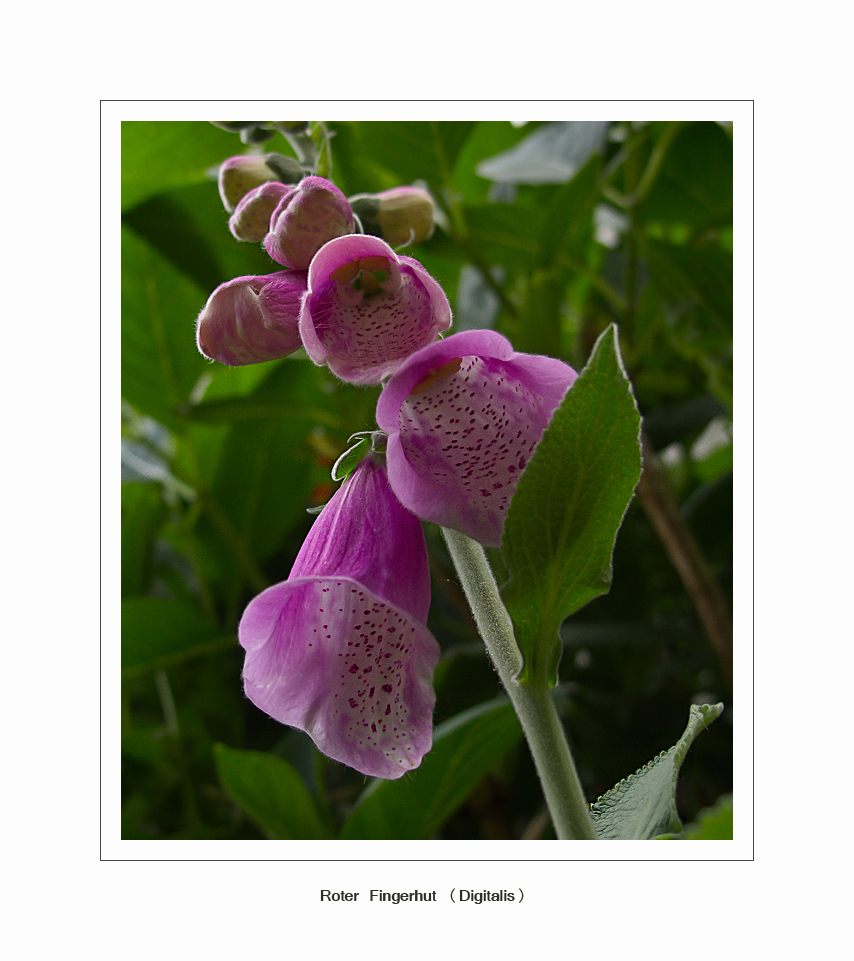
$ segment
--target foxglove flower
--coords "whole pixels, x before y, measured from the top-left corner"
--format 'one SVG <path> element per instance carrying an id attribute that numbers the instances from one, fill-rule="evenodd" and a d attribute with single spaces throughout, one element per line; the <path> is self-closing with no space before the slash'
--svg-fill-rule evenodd
<path id="1" fill-rule="evenodd" d="M 401 365 L 408 356 L 434 341 L 438 333 L 451 326 L 451 308 L 441 287 L 415 259 L 398 255 L 378 237 L 353 234 L 330 241 L 318 251 L 311 263 L 308 274 L 309 291 L 303 302 L 299 325 L 304 347 L 315 364 L 326 364 L 342 380 L 365 385 L 376 384 Z"/>
<path id="2" fill-rule="evenodd" d="M 390 378 L 379 398 L 376 415 L 380 428 L 388 434 L 387 459 L 390 484 L 402 503 L 421 518 L 461 532 L 487 546 L 500 546 L 504 521 L 517 483 L 553 414 L 578 375 L 567 365 L 551 357 L 516 353 L 506 339 L 492 330 L 472 330 L 448 337 L 416 353 Z"/>
<path id="3" fill-rule="evenodd" d="M 221 285 L 212 293 L 197 320 L 197 346 L 204 356 L 230 366 L 253 364 L 288 356 L 301 346 L 297 325 L 301 299 L 307 288 L 306 273 L 297 271 L 283 271 L 269 275 L 239 277 Z"/>
<path id="4" fill-rule="evenodd" d="M 352 232 L 355 228 L 353 213 L 345 196 L 335 185 L 321 177 L 309 176 L 300 181 L 297 187 L 282 197 L 271 215 L 269 230 L 263 244 L 270 257 L 284 266 L 306 271 L 314 255 L 328 241 Z"/>
<path id="5" fill-rule="evenodd" d="M 323 753 L 369 776 L 396 779 L 417 766 L 432 744 L 433 674 L 439 655 L 439 646 L 425 625 L 430 601 L 430 580 L 425 542 L 420 522 L 397 501 L 389 486 L 385 467 L 370 456 L 361 463 L 321 511 L 299 553 L 288 580 L 264 591 L 249 604 L 239 624 L 239 639 L 246 652 L 243 678 L 247 695 L 255 705 L 282 723 L 305 730 Z"/>

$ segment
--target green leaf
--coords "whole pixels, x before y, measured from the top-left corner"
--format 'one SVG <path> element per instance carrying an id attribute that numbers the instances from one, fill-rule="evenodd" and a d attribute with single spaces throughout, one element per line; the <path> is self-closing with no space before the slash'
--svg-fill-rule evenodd
<path id="1" fill-rule="evenodd" d="M 159 484 L 150 483 L 123 483 L 121 489 L 121 586 L 122 598 L 145 593 L 151 577 L 154 539 L 156 534 L 166 517 L 166 509 Z"/>
<path id="2" fill-rule="evenodd" d="M 364 446 L 370 443 L 370 433 L 364 434 L 336 460 L 331 472 L 332 481 L 343 482 L 358 465 L 367 453 Z"/>
<path id="3" fill-rule="evenodd" d="M 637 216 L 644 221 L 662 221 L 707 226 L 731 222 L 733 191 L 733 139 L 715 122 L 705 121 L 687 124 L 681 127 L 667 153 L 661 170 L 648 194 L 637 207 Z"/>
<path id="4" fill-rule="evenodd" d="M 510 703 L 503 697 L 477 706 L 449 720 L 436 729 L 432 749 L 423 759 L 420 767 L 410 775 L 394 781 L 376 779 L 364 793 L 342 830 L 341 837 L 347 839 L 429 839 L 466 799 L 478 783 L 522 736 L 521 727 Z"/>
<path id="5" fill-rule="evenodd" d="M 591 812 L 600 840 L 646 840 L 681 831 L 682 826 L 676 807 L 676 788 L 679 771 L 687 753 L 696 736 L 722 713 L 724 705 L 719 703 L 714 705 L 692 705 L 686 730 L 675 746 L 664 752 L 634 774 L 620 782 L 591 806 Z"/>
<path id="6" fill-rule="evenodd" d="M 121 125 L 122 165 L 122 210 L 127 209 L 147 198 L 177 186 L 208 180 L 216 191 L 215 183 L 205 172 L 231 156 L 247 152 L 246 148 L 235 134 L 224 131 L 207 122 L 123 121 Z"/>
<path id="7" fill-rule="evenodd" d="M 501 183 L 528 184 L 565 183 L 588 161 L 592 154 L 602 149 L 609 121 L 571 121 L 549 123 L 540 127 L 509 150 L 481 162 L 476 169 L 479 175 Z"/>
<path id="8" fill-rule="evenodd" d="M 510 506 L 501 547 L 509 579 L 500 591 L 513 621 L 524 663 L 520 683 L 547 675 L 551 684 L 555 684 L 560 653 L 559 627 L 565 618 L 610 588 L 613 544 L 640 475 L 640 417 L 620 358 L 616 327 L 612 325 L 601 335 L 584 370 L 568 392 L 522 476 Z"/>
<path id="9" fill-rule="evenodd" d="M 476 126 L 476 122 L 423 122 L 419 121 L 399 122 L 375 122 L 357 124 L 365 153 L 376 163 L 398 176 L 406 184 L 422 178 L 435 187 L 448 186 L 457 156 L 466 140 Z"/>
<path id="10" fill-rule="evenodd" d="M 479 252 L 491 262 L 512 265 L 531 266 L 538 251 L 543 220 L 543 212 L 535 208 L 527 210 L 522 215 L 516 205 L 502 204 L 486 204 L 464 208 L 464 215 L 470 240 Z"/>
<path id="11" fill-rule="evenodd" d="M 124 213 L 123 222 L 146 240 L 208 293 L 221 283 L 239 276 L 271 274 L 281 267 L 269 258 L 261 245 L 238 241 L 228 230 L 228 213 L 224 210 L 215 182 L 206 182 L 182 187 L 154 197 Z"/>
<path id="12" fill-rule="evenodd" d="M 330 832 L 324 824 L 314 801 L 298 773 L 289 763 L 274 755 L 261 752 L 233 749 L 217 743 L 214 747 L 214 756 L 219 777 L 227 792 L 272 839 L 293 840 L 299 839 L 312 840 L 330 838 Z"/>
<path id="13" fill-rule="evenodd" d="M 210 363 L 197 349 L 194 334 L 194 322 L 208 295 L 134 232 L 123 225 L 122 233 L 122 394 L 138 412 L 147 414 L 166 426 L 173 427 L 179 422 L 175 413 L 177 407 L 186 402 L 198 380 Z"/>
<path id="14" fill-rule="evenodd" d="M 256 558 L 264 558 L 279 546 L 285 532 L 302 518 L 313 487 L 328 480 L 328 473 L 319 466 L 309 440 L 317 425 L 316 411 L 325 409 L 331 417 L 330 400 L 324 393 L 317 369 L 313 365 L 283 361 L 271 366 L 270 373 L 248 399 L 249 404 L 267 408 L 274 415 L 238 421 L 231 429 L 225 441 L 211 492 L 246 549 Z"/>
<path id="15" fill-rule="evenodd" d="M 560 251 L 571 250 L 582 258 L 593 231 L 593 211 L 599 196 L 599 174 L 601 167 L 601 158 L 595 154 L 570 180 L 559 189 L 548 208 L 540 235 L 538 256 L 539 266 L 550 267 Z"/>
<path id="16" fill-rule="evenodd" d="M 236 638 L 224 635 L 221 629 L 204 618 L 195 608 L 182 602 L 147 598 L 130 598 L 122 601 L 121 613 L 122 629 L 121 665 L 123 677 L 138 676 L 201 655 L 236 644 Z"/>
<path id="17" fill-rule="evenodd" d="M 729 794 L 720 798 L 714 806 L 700 811 L 695 822 L 687 826 L 677 838 L 681 840 L 733 840 L 733 796 Z"/>
<path id="18" fill-rule="evenodd" d="M 718 330 L 731 336 L 733 305 L 733 256 L 727 251 L 714 245 L 698 248 L 677 245 L 646 238 L 642 249 L 648 261 L 651 277 L 667 301 L 674 305 L 690 306 L 699 305 L 713 321 Z"/>

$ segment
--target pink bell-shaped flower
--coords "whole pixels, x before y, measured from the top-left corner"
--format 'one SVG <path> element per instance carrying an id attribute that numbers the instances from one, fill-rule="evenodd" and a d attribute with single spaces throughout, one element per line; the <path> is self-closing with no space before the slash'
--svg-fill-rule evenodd
<path id="1" fill-rule="evenodd" d="M 331 182 L 320 177 L 310 176 L 300 181 L 296 188 L 281 197 L 271 216 L 269 230 L 264 240 L 264 247 L 271 258 L 284 266 L 306 271 L 315 253 L 328 241 L 352 232 L 356 226 L 350 205 L 343 193 Z"/>
<path id="2" fill-rule="evenodd" d="M 342 380 L 365 385 L 376 384 L 400 366 L 411 354 L 434 341 L 439 332 L 450 328 L 452 316 L 449 302 L 441 287 L 415 259 L 398 255 L 379 237 L 353 234 L 332 240 L 318 251 L 311 263 L 308 274 L 309 291 L 303 302 L 299 325 L 304 347 L 310 358 L 318 365 L 325 363 Z"/>
<path id="3" fill-rule="evenodd" d="M 559 359 L 515 352 L 508 340 L 492 330 L 473 330 L 450 336 L 414 354 L 389 380 L 379 398 L 376 415 L 380 428 L 388 434 L 387 461 L 390 483 L 400 502 L 421 518 L 461 532 L 487 546 L 499 546 L 510 501 L 520 477 L 558 406 L 578 374 Z"/>
<path id="4" fill-rule="evenodd" d="M 324 754 L 370 776 L 395 779 L 416 767 L 432 745 L 433 673 L 439 657 L 439 646 L 425 625 L 430 601 L 430 580 L 426 547 L 420 521 L 399 503 L 389 487 L 385 466 L 372 455 L 363 460 L 320 513 L 299 553 L 288 580 L 265 590 L 249 604 L 239 624 L 239 639 L 246 652 L 243 674 L 246 694 L 255 705 L 282 723 L 305 730 Z"/>
<path id="5" fill-rule="evenodd" d="M 301 346 L 298 324 L 301 299 L 307 288 L 306 272 L 282 271 L 271 275 L 239 277 L 220 285 L 211 295 L 198 318 L 196 335 L 198 348 L 204 356 L 230 366 L 239 366 L 267 361 L 288 356 Z"/>

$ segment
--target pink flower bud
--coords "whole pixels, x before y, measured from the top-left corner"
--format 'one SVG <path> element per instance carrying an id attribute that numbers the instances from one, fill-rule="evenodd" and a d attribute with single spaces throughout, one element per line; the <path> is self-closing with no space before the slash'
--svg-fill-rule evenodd
<path id="1" fill-rule="evenodd" d="M 411 354 L 435 340 L 439 332 L 451 326 L 451 308 L 439 283 L 414 259 L 397 255 L 381 238 L 353 233 L 330 241 L 313 258 L 309 271 L 309 290 L 303 302 L 300 319 L 300 332 L 306 352 L 316 364 L 327 364 L 334 374 L 343 380 L 361 384 L 376 384 L 403 363 Z"/>
<path id="2" fill-rule="evenodd" d="M 295 188 L 276 181 L 269 181 L 249 191 L 238 203 L 229 220 L 229 228 L 233 236 L 240 241 L 262 242 L 269 231 L 271 216 L 282 198 L 294 192 Z"/>
<path id="3" fill-rule="evenodd" d="M 268 254 L 281 265 L 301 270 L 307 270 L 315 254 L 324 244 L 333 239 L 354 232 L 355 223 L 350 205 L 341 191 L 334 184 L 322 178 L 311 176 L 302 180 L 293 192 L 281 198 L 271 217 L 269 233 L 263 243 Z"/>
<path id="4" fill-rule="evenodd" d="M 267 361 L 288 356 L 301 346 L 297 325 L 301 299 L 307 288 L 306 273 L 296 271 L 283 271 L 269 275 L 240 277 L 219 286 L 211 295 L 197 320 L 197 346 L 204 356 L 230 366 L 238 366 Z"/>
<path id="5" fill-rule="evenodd" d="M 397 779 L 417 766 L 432 744 L 433 673 L 439 658 L 439 646 L 425 625 L 430 601 L 430 574 L 421 522 L 400 505 L 388 485 L 385 466 L 369 457 L 358 466 L 320 513 L 299 553 L 288 580 L 265 590 L 248 605 L 239 625 L 239 640 L 246 652 L 243 674 L 247 698 L 273 718 L 307 732 L 323 753 L 369 776 Z"/>

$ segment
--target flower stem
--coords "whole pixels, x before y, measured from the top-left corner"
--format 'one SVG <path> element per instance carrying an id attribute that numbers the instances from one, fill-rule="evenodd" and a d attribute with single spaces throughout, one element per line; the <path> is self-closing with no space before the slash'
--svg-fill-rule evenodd
<path id="1" fill-rule="evenodd" d="M 558 839 L 597 839 L 596 833 L 558 714 L 545 677 L 525 684 L 518 683 L 516 677 L 521 669 L 523 660 L 515 639 L 512 622 L 500 596 L 495 578 L 482 546 L 461 533 L 443 528 L 444 537 L 479 630 L 502 683 L 519 718 L 533 758 Z"/>

